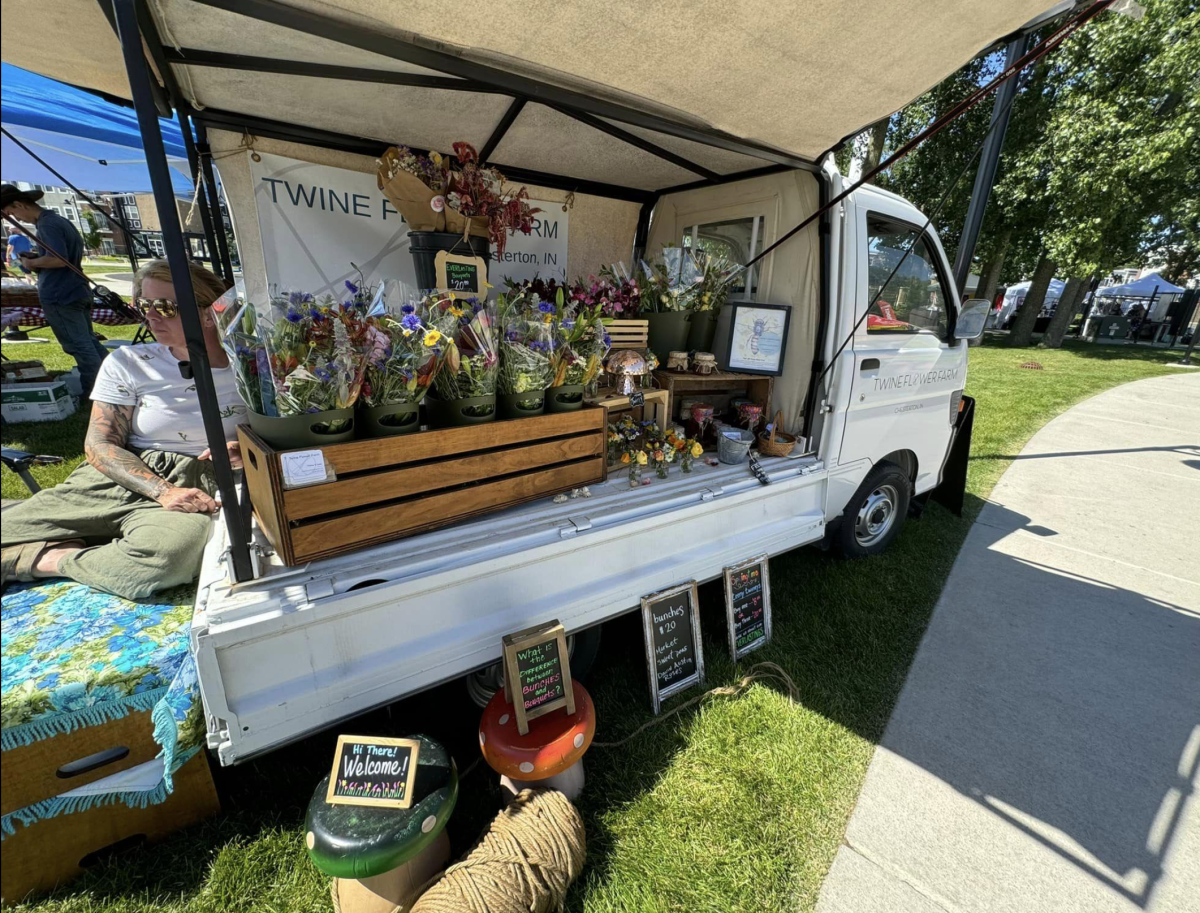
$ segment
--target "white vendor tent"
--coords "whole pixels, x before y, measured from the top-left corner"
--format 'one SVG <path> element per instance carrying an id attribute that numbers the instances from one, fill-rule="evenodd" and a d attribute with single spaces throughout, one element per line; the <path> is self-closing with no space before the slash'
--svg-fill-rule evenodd
<path id="1" fill-rule="evenodd" d="M 1097 298 L 1122 299 L 1120 303 L 1122 313 L 1126 313 L 1135 303 L 1141 303 L 1149 309 L 1148 320 L 1158 321 L 1163 319 L 1175 296 L 1183 293 L 1185 289 L 1167 281 L 1157 273 L 1150 273 L 1140 278 L 1125 284 L 1098 289 L 1096 293 Z"/>
<path id="2" fill-rule="evenodd" d="M 996 322 L 996 327 L 1001 327 L 1024 301 L 1033 282 L 1028 280 L 1008 286 Z M 1043 307 L 1052 309 L 1057 303 L 1065 286 L 1065 281 L 1055 278 L 1051 280 L 1047 291 Z"/>

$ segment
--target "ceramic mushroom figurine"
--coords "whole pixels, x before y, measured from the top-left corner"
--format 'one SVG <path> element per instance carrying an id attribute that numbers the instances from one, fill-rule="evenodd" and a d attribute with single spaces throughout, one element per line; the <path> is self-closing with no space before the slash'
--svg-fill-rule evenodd
<path id="1" fill-rule="evenodd" d="M 305 840 L 310 858 L 319 870 L 334 877 L 335 908 L 344 913 L 389 913 L 412 902 L 419 887 L 444 868 L 450 856 L 450 844 L 444 828 L 453 810 L 458 794 L 458 777 L 453 761 L 441 744 L 421 735 L 412 737 L 421 743 L 413 786 L 413 804 L 407 809 L 327 803 L 328 775 L 318 785 L 309 804 L 305 824 Z"/>
<path id="2" fill-rule="evenodd" d="M 483 712 L 479 734 L 480 746 L 485 760 L 501 777 L 501 786 L 513 796 L 526 788 L 550 788 L 560 790 L 572 802 L 578 798 L 584 785 L 583 756 L 592 742 L 595 730 L 595 712 L 591 698 L 580 682 L 572 681 L 576 713 L 568 715 L 565 709 L 549 713 L 529 721 L 529 732 L 524 736 L 519 734 L 513 708 L 502 690 L 495 694 Z"/>

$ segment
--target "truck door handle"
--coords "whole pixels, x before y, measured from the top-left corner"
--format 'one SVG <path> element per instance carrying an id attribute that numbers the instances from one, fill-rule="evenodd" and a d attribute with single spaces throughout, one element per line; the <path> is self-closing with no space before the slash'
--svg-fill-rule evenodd
<path id="1" fill-rule="evenodd" d="M 878 358 L 867 358 L 862 361 L 860 367 L 860 371 L 877 370 L 880 366 L 880 362 Z"/>

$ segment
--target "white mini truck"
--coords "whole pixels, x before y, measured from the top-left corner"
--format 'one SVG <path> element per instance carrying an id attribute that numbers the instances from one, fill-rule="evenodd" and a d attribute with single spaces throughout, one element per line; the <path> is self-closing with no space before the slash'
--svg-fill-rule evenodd
<path id="1" fill-rule="evenodd" d="M 841 141 L 894 112 L 979 54 L 1045 23 L 1076 5 L 1045 0 L 900 0 L 788 6 L 762 0 L 694 3 L 682 20 L 671 6 L 567 0 L 536 11 L 519 0 L 493 0 L 486 17 L 446 16 L 444 4 L 290 0 L 56 0 L 52 18 L 77 38 L 51 55 L 5 43 L 5 60 L 75 85 L 132 99 L 142 128 L 168 256 L 178 274 L 186 255 L 156 115 L 179 117 L 206 219 L 207 250 L 227 277 L 234 275 L 220 225 L 231 216 L 247 291 L 253 299 L 280 282 L 279 224 L 267 231 L 261 170 L 268 155 L 370 176 L 387 144 L 446 151 L 463 139 L 537 200 L 571 209 L 566 274 L 573 279 L 680 244 L 718 246 L 744 265 L 820 210 L 822 214 L 739 277 L 730 299 L 789 308 L 784 358 L 770 407 L 804 443 L 786 458 L 763 458 L 764 482 L 743 465 L 706 465 L 632 490 L 622 476 L 592 487 L 591 498 L 536 502 L 293 569 L 283 565 L 253 523 L 220 446 L 213 457 L 225 506 L 204 557 L 192 635 L 211 747 L 223 764 L 233 764 L 440 683 L 464 677 L 480 692 L 496 682 L 502 635 L 558 618 L 572 637 L 575 665 L 594 657 L 600 623 L 638 608 L 640 597 L 683 581 L 715 579 L 726 565 L 826 540 L 855 556 L 879 552 L 895 537 L 911 508 L 933 496 L 961 508 L 973 405 L 965 396 L 969 340 L 982 333 L 987 304 L 961 302 L 941 243 L 923 214 L 900 197 L 864 185 L 829 207 L 848 185 L 832 161 Z M 333 276 L 347 269 L 339 235 L 311 236 L 284 224 L 289 251 Z M 179 289 L 201 405 L 214 430 L 219 422 L 190 293 Z M 721 358 L 730 332 L 727 317 L 718 327 L 715 351 Z"/>

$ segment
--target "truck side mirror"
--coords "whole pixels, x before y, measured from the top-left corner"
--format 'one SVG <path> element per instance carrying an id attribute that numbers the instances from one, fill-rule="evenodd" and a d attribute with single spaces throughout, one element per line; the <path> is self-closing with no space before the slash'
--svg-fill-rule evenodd
<path id="1" fill-rule="evenodd" d="M 985 299 L 970 299 L 963 303 L 956 320 L 954 332 L 955 339 L 973 341 L 979 339 L 983 334 L 991 308 L 991 302 Z"/>

